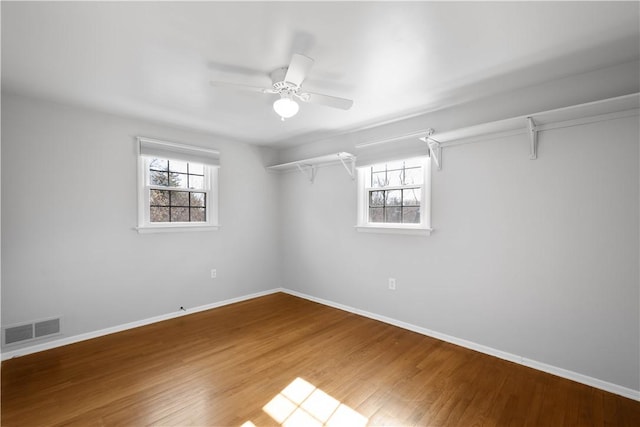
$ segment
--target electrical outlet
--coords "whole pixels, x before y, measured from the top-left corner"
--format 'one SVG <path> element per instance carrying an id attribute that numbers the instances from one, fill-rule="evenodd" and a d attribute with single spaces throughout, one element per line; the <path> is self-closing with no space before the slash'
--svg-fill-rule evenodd
<path id="1" fill-rule="evenodd" d="M 211 269 L 211 278 L 214 279 L 217 277 L 217 270 L 215 269 Z"/>
<path id="2" fill-rule="evenodd" d="M 388 281 L 388 289 L 391 290 L 396 290 L 396 279 L 394 278 L 389 278 Z"/>

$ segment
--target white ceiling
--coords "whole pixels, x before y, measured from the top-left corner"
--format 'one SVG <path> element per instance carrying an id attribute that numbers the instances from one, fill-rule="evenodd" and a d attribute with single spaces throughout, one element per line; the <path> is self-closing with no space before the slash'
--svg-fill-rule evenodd
<path id="1" fill-rule="evenodd" d="M 516 2 L 512 3 L 454 2 L 257 2 L 108 2 L 23 2 L 2 2 L 2 89 L 201 130 L 252 143 L 271 145 L 295 144 L 507 90 L 633 60 L 639 58 L 639 2 Z M 304 103 L 298 116 L 282 123 L 270 107 L 276 96 L 209 87 L 209 79 L 270 86 L 269 71 L 287 65 L 294 51 L 315 58 L 315 64 L 303 86 L 307 90 L 354 99 L 354 107 L 347 112 Z"/>

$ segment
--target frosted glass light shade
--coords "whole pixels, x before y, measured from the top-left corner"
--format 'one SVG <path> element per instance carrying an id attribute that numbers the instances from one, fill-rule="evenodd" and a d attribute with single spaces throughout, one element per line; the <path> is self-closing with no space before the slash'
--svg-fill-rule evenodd
<path id="1" fill-rule="evenodd" d="M 299 107 L 298 103 L 293 100 L 289 98 L 284 97 L 275 101 L 273 105 L 274 111 L 280 116 L 284 119 L 292 117 L 298 113 Z"/>

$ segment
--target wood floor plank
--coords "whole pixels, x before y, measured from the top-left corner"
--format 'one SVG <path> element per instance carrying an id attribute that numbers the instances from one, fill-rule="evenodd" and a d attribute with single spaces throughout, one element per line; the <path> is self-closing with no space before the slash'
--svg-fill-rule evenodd
<path id="1" fill-rule="evenodd" d="M 356 425 L 364 419 L 371 425 L 467 426 L 640 426 L 640 403 L 573 382 L 350 313 L 279 293 L 2 362 L 1 422 L 3 426 L 84 426 L 192 425 L 239 426 L 248 421 L 257 426 L 278 425 L 285 420 L 329 421 L 351 416 L 346 425 Z M 325 407 L 316 406 L 322 397 Z"/>

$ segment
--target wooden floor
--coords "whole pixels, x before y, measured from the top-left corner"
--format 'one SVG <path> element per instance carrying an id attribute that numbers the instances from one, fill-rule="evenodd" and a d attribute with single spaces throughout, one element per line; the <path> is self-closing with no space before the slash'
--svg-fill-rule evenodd
<path id="1" fill-rule="evenodd" d="M 268 296 L 2 362 L 1 426 L 89 425 L 208 425 L 212 426 L 315 425 L 530 426 L 640 426 L 640 403 L 418 334 L 284 294 Z"/>

